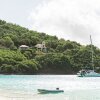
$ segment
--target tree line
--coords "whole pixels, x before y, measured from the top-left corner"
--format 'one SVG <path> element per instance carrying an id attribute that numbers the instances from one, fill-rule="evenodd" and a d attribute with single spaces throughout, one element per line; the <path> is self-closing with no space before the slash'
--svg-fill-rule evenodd
<path id="1" fill-rule="evenodd" d="M 36 31 L 30 30 L 28 29 L 15 24 L 9 23 L 5 22 L 7 21 L 0 20 L 0 73 L 9 74 L 74 74 L 83 68 L 92 68 L 91 66 L 92 62 L 91 54 L 91 45 L 85 45 L 87 46 L 81 45 L 81 44 L 74 41 L 59 39 L 55 36 L 51 36 L 46 34 L 47 33 L 40 33 Z M 99 71 L 100 63 L 100 49 L 97 47 L 93 45 L 94 58 L 94 62 L 95 70 L 97 66 L 98 67 L 97 71 Z M 35 45 L 43 42 L 44 41 L 45 41 L 47 49 L 47 52 L 38 51 L 35 47 Z M 27 50 L 19 50 L 19 46 L 21 45 L 28 45 L 30 48 Z"/>

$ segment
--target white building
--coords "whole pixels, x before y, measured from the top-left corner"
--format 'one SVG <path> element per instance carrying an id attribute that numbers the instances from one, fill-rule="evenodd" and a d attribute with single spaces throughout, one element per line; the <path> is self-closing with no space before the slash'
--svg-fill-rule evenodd
<path id="1" fill-rule="evenodd" d="M 18 48 L 21 50 L 25 50 L 29 49 L 29 46 L 25 45 L 22 45 Z"/>
<path id="2" fill-rule="evenodd" d="M 43 40 L 42 44 L 38 44 L 34 46 L 39 50 L 44 51 L 46 52 L 47 51 L 47 47 L 45 46 L 45 42 Z"/>

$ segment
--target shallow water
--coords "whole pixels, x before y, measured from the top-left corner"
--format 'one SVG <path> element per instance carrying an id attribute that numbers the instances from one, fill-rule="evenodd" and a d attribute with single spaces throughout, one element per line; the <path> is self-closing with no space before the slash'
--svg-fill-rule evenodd
<path id="1" fill-rule="evenodd" d="M 37 100 L 100 100 L 100 77 L 92 77 L 86 78 L 88 77 L 81 78 L 83 77 L 78 77 L 75 75 L 0 75 L 0 91 L 6 91 L 6 93 L 9 94 L 5 96 L 9 96 L 15 98 L 20 98 L 17 100 L 25 100 L 22 98 L 27 98 L 27 100 L 32 100 L 30 99 Z M 54 88 L 58 87 L 63 90 L 64 90 L 64 93 L 54 94 L 38 94 L 37 88 L 38 89 L 56 89 Z"/>

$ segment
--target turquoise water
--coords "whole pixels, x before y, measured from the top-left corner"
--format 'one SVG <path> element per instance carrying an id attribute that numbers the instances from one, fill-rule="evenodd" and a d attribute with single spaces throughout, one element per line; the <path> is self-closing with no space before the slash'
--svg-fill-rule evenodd
<path id="1" fill-rule="evenodd" d="M 11 94 L 20 94 L 31 95 L 32 98 L 34 98 L 33 100 L 100 100 L 100 77 L 94 77 L 84 78 L 78 77 L 75 75 L 0 75 L 0 90 L 2 91 L 6 91 Z M 63 90 L 64 90 L 64 93 L 54 94 L 38 94 L 37 88 L 38 89 L 56 89 L 54 88 L 58 87 Z M 28 100 L 31 100 L 29 97 L 28 98 Z"/>

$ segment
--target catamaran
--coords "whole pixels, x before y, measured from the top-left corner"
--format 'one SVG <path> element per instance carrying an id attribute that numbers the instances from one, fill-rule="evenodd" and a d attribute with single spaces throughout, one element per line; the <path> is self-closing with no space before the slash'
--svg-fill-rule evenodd
<path id="1" fill-rule="evenodd" d="M 93 53 L 92 40 L 91 36 L 90 35 L 91 48 L 91 52 L 92 56 L 91 54 L 92 58 L 91 56 L 92 60 L 92 64 L 91 64 L 93 69 L 91 70 L 85 70 L 83 69 L 81 70 L 77 73 L 78 77 L 100 77 L 100 73 L 95 72 L 94 70 L 94 66 L 93 62 L 94 64 Z"/>

